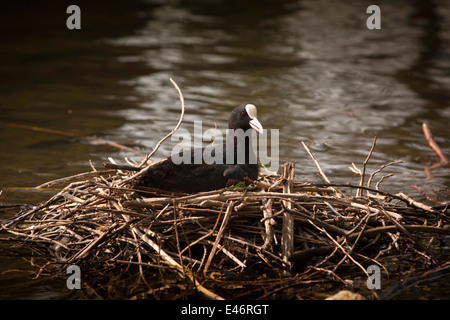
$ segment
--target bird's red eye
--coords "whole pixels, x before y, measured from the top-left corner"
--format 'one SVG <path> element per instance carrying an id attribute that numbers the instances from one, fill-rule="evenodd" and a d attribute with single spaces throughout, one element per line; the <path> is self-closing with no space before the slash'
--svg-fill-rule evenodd
<path id="1" fill-rule="evenodd" d="M 241 116 L 244 117 L 245 115 L 245 113 L 243 112 L 241 112 Z"/>

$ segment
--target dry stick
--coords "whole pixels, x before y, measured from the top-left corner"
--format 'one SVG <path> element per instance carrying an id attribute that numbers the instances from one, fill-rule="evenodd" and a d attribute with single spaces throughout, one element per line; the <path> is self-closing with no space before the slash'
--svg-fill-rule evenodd
<path id="1" fill-rule="evenodd" d="M 366 169 L 367 164 L 373 152 L 376 145 L 376 143 L 377 137 L 375 136 L 370 150 L 368 155 L 363 163 L 363 168 L 360 177 L 360 186 L 364 186 L 364 181 L 365 177 Z M 361 197 L 362 195 L 362 189 L 357 189 L 356 197 Z"/>
<path id="2" fill-rule="evenodd" d="M 378 193 L 384 196 L 402 201 L 413 207 L 428 211 L 432 213 L 437 213 L 431 206 L 426 205 L 411 198 L 402 192 L 396 194 L 392 194 L 387 192 L 372 188 L 364 186 L 359 186 L 345 183 L 341 184 L 337 183 L 331 184 L 315 184 L 319 187 L 324 186 L 346 187 L 353 188 L 358 188 L 369 191 L 373 192 Z"/>
<path id="3" fill-rule="evenodd" d="M 375 188 L 375 189 L 379 189 L 380 184 L 382 183 L 384 179 L 390 177 L 394 175 L 394 173 L 391 173 L 387 174 L 381 177 L 379 181 L 376 183 Z"/>
<path id="4" fill-rule="evenodd" d="M 326 183 L 327 182 L 328 184 L 332 183 L 330 181 L 322 170 L 319 164 L 311 152 L 308 146 L 302 141 L 303 142 L 301 142 L 303 146 L 310 156 L 316 165 L 316 166 L 318 169 L 320 174 Z"/>
<path id="5" fill-rule="evenodd" d="M 178 122 L 176 126 L 172 130 L 172 131 L 159 141 L 154 149 L 151 153 L 146 155 L 146 156 L 139 166 L 142 167 L 156 152 L 164 141 L 170 137 L 180 126 L 182 122 L 184 115 L 185 107 L 184 98 L 180 89 L 176 83 L 172 78 L 169 78 L 169 79 L 179 93 L 179 99 L 181 103 L 182 111 L 181 109 L 181 114 Z M 146 171 L 145 169 L 140 172 L 141 174 Z"/>
<path id="6" fill-rule="evenodd" d="M 262 248 L 267 249 L 267 247 L 271 245 L 273 237 L 274 232 L 272 224 L 274 223 L 274 220 L 270 217 L 272 217 L 272 205 L 273 199 L 263 199 L 262 202 L 263 206 L 263 210 L 265 231 L 265 236 L 264 243 L 262 247 Z"/>
<path id="7" fill-rule="evenodd" d="M 178 197 L 177 200 L 179 202 L 193 203 L 200 202 L 207 200 L 215 199 L 222 200 L 226 200 L 222 195 L 226 190 L 216 190 L 214 191 L 210 191 L 202 193 L 198 193 L 196 194 L 183 197 Z M 160 197 L 156 198 L 148 198 L 132 200 L 127 201 L 124 203 L 126 206 L 137 207 L 146 207 L 158 204 L 166 204 L 172 202 L 172 197 Z"/>
<path id="8" fill-rule="evenodd" d="M 286 209 L 283 214 L 282 233 L 282 242 L 281 240 L 283 262 L 284 261 L 288 267 L 291 265 L 289 258 L 293 251 L 294 247 L 294 215 L 288 210 L 292 209 L 292 205 L 291 201 L 287 201 L 283 200 L 283 204 Z M 285 181 L 283 188 L 283 192 L 287 193 L 291 193 L 293 187 L 294 173 L 294 163 L 289 162 L 284 164 L 283 171 L 283 178 Z M 290 273 L 287 270 L 286 273 Z"/>
<path id="9" fill-rule="evenodd" d="M 138 265 L 140 276 L 147 288 L 151 289 L 151 287 L 149 283 L 147 281 L 144 275 L 142 262 L 143 264 L 142 258 L 141 251 L 139 246 L 137 246 L 137 253 L 138 261 L 139 265 Z M 134 232 L 133 234 L 133 238 L 137 241 L 137 236 Z"/>
<path id="10" fill-rule="evenodd" d="M 371 211 L 369 212 L 380 213 L 382 212 L 379 209 L 371 207 L 357 203 L 353 202 L 350 202 L 349 205 L 356 208 Z M 386 211 L 390 216 L 394 218 L 399 220 L 403 218 L 403 216 L 395 212 L 391 211 Z"/>
<path id="11" fill-rule="evenodd" d="M 315 224 L 320 226 L 325 229 L 339 235 L 343 236 L 347 236 L 347 232 L 346 230 L 327 223 L 319 219 L 309 216 L 308 215 L 298 211 L 292 210 L 287 208 L 283 208 L 287 211 L 296 215 L 300 217 L 301 221 L 305 221 L 309 223 L 310 223 L 314 222 Z"/>
<path id="12" fill-rule="evenodd" d="M 318 266 L 313 266 L 313 269 L 319 271 L 320 271 L 331 274 L 334 277 L 338 280 L 342 282 L 344 285 L 348 286 L 348 282 L 340 277 L 334 272 L 330 270 L 324 268 L 316 267 Z"/>
<path id="13" fill-rule="evenodd" d="M 76 181 L 85 180 L 90 178 L 109 174 L 113 174 L 116 173 L 116 170 L 112 170 L 95 171 L 87 172 L 74 175 L 67 177 L 56 179 L 42 184 L 36 187 L 35 188 L 35 189 L 48 188 L 48 187 L 64 183 Z"/>
<path id="14" fill-rule="evenodd" d="M 427 125 L 426 123 L 423 123 L 422 127 L 426 139 L 429 145 L 436 154 L 437 154 L 440 159 L 441 164 L 444 165 L 448 166 L 449 164 L 448 158 L 446 157 L 442 151 L 433 138 L 431 131 Z"/>
<path id="15" fill-rule="evenodd" d="M 402 163 L 402 160 L 397 160 L 388 163 L 382 166 L 378 169 L 373 172 L 370 176 L 367 183 L 367 187 L 370 188 L 370 185 L 372 180 L 376 174 L 380 172 L 385 168 L 392 165 L 399 163 Z M 378 186 L 381 181 L 380 180 L 377 184 L 377 186 Z M 388 176 L 385 176 L 381 179 L 385 179 L 383 178 Z M 375 188 L 378 189 L 378 187 Z"/>
<path id="16" fill-rule="evenodd" d="M 248 199 L 258 200 L 271 198 L 278 199 L 296 199 L 302 201 L 311 201 L 315 200 L 320 201 L 337 201 L 340 203 L 345 203 L 333 197 L 319 196 L 310 196 L 305 194 L 293 193 L 265 192 L 247 192 L 244 194 L 241 192 L 226 191 L 220 190 L 222 191 L 216 191 L 208 195 L 196 195 L 177 198 L 178 202 L 184 201 L 186 204 L 195 203 L 200 203 L 206 200 L 219 200 L 223 201 L 235 199 L 240 199 L 244 196 Z M 149 198 L 132 200 L 124 202 L 124 206 L 141 208 L 151 207 L 155 205 L 164 205 L 172 201 L 172 197 L 165 197 L 163 198 Z"/>
<path id="17" fill-rule="evenodd" d="M 435 141 L 428 126 L 424 123 L 423 124 L 423 131 L 427 141 L 429 145 L 432 149 L 438 156 L 440 160 L 437 162 L 429 166 L 426 166 L 424 169 L 426 175 L 426 179 L 432 179 L 433 177 L 432 170 L 440 166 L 445 166 L 450 167 L 450 162 L 449 164 L 448 159 L 444 154 L 440 148 Z"/>
<path id="18" fill-rule="evenodd" d="M 310 150 L 308 146 L 302 141 L 302 144 L 305 149 L 310 156 L 314 162 L 319 171 L 320 174 L 324 181 L 328 183 L 328 184 L 332 184 L 331 183 L 330 181 L 321 168 L 318 162 L 313 155 Z M 338 191 L 338 190 L 332 187 L 330 188 L 335 192 L 338 197 L 341 197 L 341 195 Z"/>
<path id="19" fill-rule="evenodd" d="M 219 250 L 223 252 L 226 255 L 238 265 L 242 268 L 244 268 L 247 266 L 235 256 L 223 246 L 219 244 L 217 246 Z M 207 244 L 208 243 L 213 245 L 216 244 L 209 240 L 206 240 Z"/>
<path id="20" fill-rule="evenodd" d="M 230 201 L 227 208 L 226 212 L 222 221 L 221 227 L 219 229 L 216 239 L 212 248 L 209 256 L 205 265 L 204 270 L 203 272 L 206 273 L 209 267 L 217 249 L 218 244 L 221 239 L 225 228 L 231 215 L 233 207 L 233 201 Z"/>
<path id="21" fill-rule="evenodd" d="M 410 205 L 426 211 L 434 213 L 436 212 L 432 207 L 419 202 L 414 200 L 402 192 L 400 192 L 395 195 L 396 196 L 404 201 Z"/>
<path id="22" fill-rule="evenodd" d="M 184 115 L 185 107 L 184 98 L 180 89 L 176 83 L 171 77 L 170 80 L 178 92 L 179 94 L 179 99 L 181 103 L 181 108 L 182 108 L 180 117 L 178 122 L 176 126 L 172 130 L 169 134 L 167 134 L 164 138 L 160 140 L 154 149 L 151 153 L 146 155 L 146 156 L 140 164 L 139 167 L 142 167 L 155 153 L 159 148 L 163 142 L 171 136 L 172 136 L 175 131 L 179 128 L 182 122 Z M 140 176 L 150 169 L 153 166 L 151 165 L 148 166 L 142 169 L 137 173 L 122 181 L 121 184 L 123 184 L 136 178 Z"/>
<path id="23" fill-rule="evenodd" d="M 179 99 L 181 103 L 182 109 L 180 117 L 178 122 L 175 128 L 167 135 L 161 140 L 158 143 L 153 151 L 145 157 L 140 166 L 144 165 L 147 161 L 149 159 L 154 155 L 159 148 L 161 144 L 173 134 L 180 126 L 182 122 L 184 114 L 185 108 L 184 98 L 180 89 L 176 83 L 171 77 L 170 79 L 171 83 L 172 83 L 178 92 L 179 94 Z"/>
<path id="24" fill-rule="evenodd" d="M 262 192 L 261 192 L 247 192 L 244 196 L 248 199 L 265 199 L 272 198 L 285 200 L 288 199 L 295 199 L 301 201 L 321 201 L 336 202 L 342 204 L 349 205 L 356 208 L 368 210 L 375 213 L 381 213 L 378 209 L 370 207 L 354 202 L 345 202 L 334 197 L 318 196 L 311 196 L 303 194 L 293 193 Z M 239 192 L 226 192 L 222 191 L 217 193 L 206 196 L 202 196 L 196 199 L 194 196 L 190 196 L 186 203 L 197 203 L 206 200 L 216 199 L 225 201 L 227 200 L 238 199 L 242 198 L 243 194 Z M 127 201 L 123 204 L 130 207 L 152 207 L 156 205 L 163 205 L 171 202 L 173 200 L 169 197 L 165 198 L 152 198 L 140 199 L 132 201 Z M 386 211 L 392 216 L 397 219 L 401 219 L 403 217 L 399 214 L 391 211 Z M 176 201 L 182 201 L 180 197 Z M 185 198 L 189 197 L 182 197 Z"/>
<path id="25" fill-rule="evenodd" d="M 173 199 L 173 204 L 174 228 L 176 244 L 180 261 L 180 264 L 182 268 L 182 273 L 184 278 L 185 274 L 185 268 L 182 257 L 181 252 L 179 237 L 178 233 L 177 222 L 177 213 L 176 206 L 177 208 L 177 203 L 175 199 Z"/>

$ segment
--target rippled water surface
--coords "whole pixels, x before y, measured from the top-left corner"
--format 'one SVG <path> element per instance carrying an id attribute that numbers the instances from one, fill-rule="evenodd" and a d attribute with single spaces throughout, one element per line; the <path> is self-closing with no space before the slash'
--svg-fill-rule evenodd
<path id="1" fill-rule="evenodd" d="M 82 30 L 69 31 L 65 26 L 67 4 L 39 1 L 25 7 L 16 2 L 8 3 L 2 11 L 2 41 L 0 45 L 0 126 L 1 146 L 0 151 L 1 203 L 32 203 L 46 198 L 52 193 L 27 189 L 53 179 L 90 170 L 89 159 L 99 168 L 109 155 L 121 162 L 125 156 L 140 159 L 136 154 L 79 138 L 89 136 L 116 142 L 148 153 L 177 123 L 180 111 L 178 96 L 168 78 L 173 78 L 182 90 L 187 107 L 182 128 L 192 130 L 194 121 L 203 120 L 203 128 L 226 128 L 230 111 L 237 105 L 250 102 L 258 106 L 258 116 L 265 129 L 280 129 L 279 162 L 292 161 L 296 163 L 297 180 L 318 181 L 317 168 L 300 143 L 307 142 L 330 181 L 357 183 L 360 179 L 347 168 L 354 162 L 359 168 L 367 155 L 376 134 L 377 144 L 368 166 L 369 173 L 392 161 L 401 160 L 400 164 L 386 168 L 383 172 L 396 174 L 383 182 L 382 187 L 391 192 L 403 192 L 424 200 L 424 193 L 438 201 L 449 201 L 450 169 L 443 167 L 433 169 L 433 179 L 426 179 L 424 168 L 439 160 L 422 135 L 422 123 L 426 121 L 445 154 L 450 154 L 450 3 L 446 1 L 381 1 L 381 30 L 367 30 L 366 25 L 368 1 L 200 1 L 195 4 L 181 1 L 126 1 L 105 5 L 100 1 L 80 2 Z M 8 289 L 0 297 L 54 297 L 39 284 L 29 290 L 13 289 L 14 273 L 8 273 Z M 167 157 L 176 142 L 166 141 L 158 151 L 156 158 Z M 0 270 L 12 267 L 0 261 Z M 61 131 L 70 135 L 47 130 Z"/>

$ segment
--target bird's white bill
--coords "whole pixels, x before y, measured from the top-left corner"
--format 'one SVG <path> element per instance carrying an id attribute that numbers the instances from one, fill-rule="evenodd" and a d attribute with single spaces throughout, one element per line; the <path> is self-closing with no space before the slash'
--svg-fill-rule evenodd
<path id="1" fill-rule="evenodd" d="M 258 132 L 262 134 L 263 132 L 263 127 L 259 121 L 255 118 L 251 120 L 250 121 L 249 123 L 252 128 Z"/>

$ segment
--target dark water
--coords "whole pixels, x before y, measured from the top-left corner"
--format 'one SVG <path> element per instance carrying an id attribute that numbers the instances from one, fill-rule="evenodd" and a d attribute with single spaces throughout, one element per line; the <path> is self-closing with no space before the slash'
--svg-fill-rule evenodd
<path id="1" fill-rule="evenodd" d="M 296 161 L 297 179 L 318 182 L 316 167 L 301 145 L 302 141 L 308 143 L 330 181 L 357 183 L 360 179 L 347 168 L 354 162 L 360 168 L 376 134 L 378 142 L 368 166 L 369 173 L 388 162 L 402 160 L 401 164 L 386 168 L 384 173 L 396 173 L 382 183 L 382 188 L 392 192 L 402 191 L 419 199 L 425 199 L 422 192 L 439 201 L 449 201 L 450 169 L 442 167 L 433 170 L 434 178 L 426 180 L 424 168 L 439 160 L 427 144 L 422 132 L 422 122 L 427 123 L 445 154 L 450 155 L 450 3 L 446 1 L 281 1 L 197 1 L 193 3 L 181 1 L 124 1 L 118 2 L 78 1 L 81 11 L 81 30 L 67 30 L 66 25 L 68 1 L 36 1 L 31 4 L 10 1 L 2 4 L 0 56 L 0 173 L 1 203 L 33 203 L 47 198 L 51 193 L 27 189 L 50 180 L 89 170 L 89 159 L 99 168 L 109 155 L 120 162 L 125 157 L 140 158 L 133 153 L 66 135 L 29 130 L 36 127 L 109 140 L 147 152 L 176 125 L 180 110 L 177 93 L 169 81 L 170 76 L 179 84 L 186 101 L 186 112 L 182 128 L 191 130 L 195 120 L 204 120 L 203 128 L 226 128 L 229 110 L 242 103 L 254 103 L 258 108 L 258 117 L 265 128 L 280 129 L 279 153 L 281 162 Z M 17 258 L 0 260 L 0 298 L 54 298 L 68 293 L 61 285 L 39 280 L 25 280 L 29 263 Z M 381 9 L 381 30 L 368 30 L 366 8 L 377 3 Z M 168 156 L 175 142 L 167 141 L 158 151 L 156 158 Z"/>

